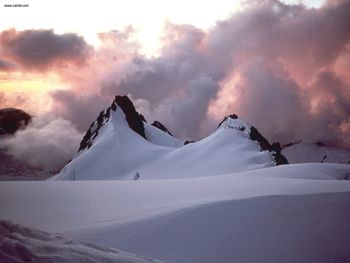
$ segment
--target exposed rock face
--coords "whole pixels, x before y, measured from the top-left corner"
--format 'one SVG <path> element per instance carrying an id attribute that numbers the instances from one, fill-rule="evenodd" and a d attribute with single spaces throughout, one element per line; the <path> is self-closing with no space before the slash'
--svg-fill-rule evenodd
<path id="1" fill-rule="evenodd" d="M 83 151 L 81 150 L 87 149 L 91 147 L 94 140 L 97 136 L 100 128 L 104 125 L 105 122 L 109 120 L 111 107 L 110 109 L 109 107 L 107 110 L 101 111 L 96 121 L 93 122 L 90 126 L 83 138 L 80 144 L 80 146 L 78 152 Z"/>
<path id="2" fill-rule="evenodd" d="M 250 130 L 250 138 L 253 140 L 258 142 L 262 150 L 266 150 L 271 151 L 271 145 L 266 138 L 262 136 L 260 132 L 254 127 L 252 126 Z"/>
<path id="3" fill-rule="evenodd" d="M 142 115 L 137 112 L 131 100 L 126 96 L 116 96 L 114 102 L 118 105 L 120 106 L 126 116 L 126 119 L 131 129 L 135 131 L 135 132 L 139 134 L 146 139 L 143 122 L 145 119 Z"/>
<path id="4" fill-rule="evenodd" d="M 7 108 L 5 109 L 1 109 L 0 112 L 0 135 L 10 135 L 14 134 L 17 130 L 25 128 L 29 123 L 32 119 L 30 115 L 22 110 L 13 108 Z"/>
<path id="5" fill-rule="evenodd" d="M 279 165 L 283 164 L 287 164 L 289 163 L 287 159 L 281 152 L 282 148 L 281 149 L 280 143 L 273 143 L 271 146 L 271 150 L 270 150 L 275 158 L 276 164 Z"/>
<path id="6" fill-rule="evenodd" d="M 189 143 L 194 143 L 196 141 L 190 140 L 186 140 L 184 143 L 184 145 L 191 144 Z"/>
<path id="7" fill-rule="evenodd" d="M 154 121 L 151 125 L 167 133 L 172 136 L 174 135 L 162 124 L 162 123 L 158 121 Z"/>
<path id="8" fill-rule="evenodd" d="M 100 128 L 109 120 L 111 111 L 116 111 L 118 106 L 123 111 L 126 117 L 126 121 L 127 121 L 130 128 L 141 136 L 146 139 L 143 122 L 146 122 L 144 116 L 138 113 L 135 108 L 131 100 L 126 96 L 116 96 L 113 102 L 110 107 L 106 110 L 101 111 L 96 121 L 92 123 L 81 141 L 80 146 L 78 152 L 91 147 L 94 140 L 97 136 Z"/>
<path id="9" fill-rule="evenodd" d="M 288 160 L 281 154 L 281 147 L 279 143 L 274 143 L 270 144 L 268 140 L 253 126 L 250 127 L 249 135 L 251 140 L 256 141 L 258 142 L 262 151 L 267 151 L 271 152 L 275 160 L 276 164 L 276 165 L 287 164 L 288 164 Z M 234 119 L 238 119 L 238 117 L 236 114 L 232 114 L 225 117 L 218 127 L 220 127 L 222 123 L 223 123 L 229 118 Z M 241 131 L 245 131 L 243 126 Z"/>

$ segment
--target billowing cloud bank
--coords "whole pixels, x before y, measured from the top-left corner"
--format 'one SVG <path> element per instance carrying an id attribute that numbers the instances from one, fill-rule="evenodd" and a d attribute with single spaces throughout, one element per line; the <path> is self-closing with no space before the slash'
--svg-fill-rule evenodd
<path id="1" fill-rule="evenodd" d="M 80 131 L 84 131 L 101 109 L 109 105 L 115 94 L 131 94 L 139 110 L 150 120 L 156 119 L 162 121 L 177 137 L 196 139 L 204 136 L 214 129 L 224 115 L 234 112 L 254 125 L 271 140 L 285 143 L 299 139 L 321 141 L 327 144 L 345 147 L 350 147 L 350 40 L 350 1 L 329 1 L 321 8 L 311 9 L 301 5 L 286 5 L 276 1 L 250 1 L 243 9 L 226 20 L 220 21 L 207 32 L 189 25 L 167 24 L 164 31 L 163 46 L 159 56 L 148 58 L 140 54 L 137 43 L 133 42 L 131 28 L 121 32 L 116 31 L 100 34 L 101 46 L 93 50 L 82 38 L 73 34 L 57 35 L 50 31 L 2 32 L 0 45 L 7 47 L 0 57 L 0 70 L 12 70 L 17 65 L 29 70 L 50 69 L 58 73 L 63 83 L 70 85 L 69 89 L 51 91 L 51 114 L 74 123 Z M 39 56 L 33 47 L 41 46 L 48 42 L 53 45 Z M 11 45 L 6 46 L 10 39 Z"/>
<path id="2" fill-rule="evenodd" d="M 56 64 L 60 64 L 64 62 L 72 62 L 78 64 L 83 64 L 88 54 L 90 49 L 83 38 L 71 33 L 60 35 L 55 34 L 52 30 L 31 30 L 17 31 L 14 29 L 4 31 L 0 33 L 0 45 L 3 51 L 2 56 L 8 57 L 20 66 L 28 70 L 45 70 Z M 0 69 L 12 69 L 11 65 L 13 64 L 4 60 L 0 60 Z"/>
<path id="3" fill-rule="evenodd" d="M 34 167 L 38 167 L 47 170 L 56 171 L 60 169 L 68 162 L 70 157 L 76 152 L 77 144 L 81 139 L 82 136 L 70 122 L 61 118 L 50 120 L 43 117 L 39 118 L 35 118 L 33 122 L 24 130 L 18 131 L 15 135 L 8 138 L 0 140 L 0 147 L 6 149 L 8 153 L 14 156 L 19 160 L 27 163 Z"/>

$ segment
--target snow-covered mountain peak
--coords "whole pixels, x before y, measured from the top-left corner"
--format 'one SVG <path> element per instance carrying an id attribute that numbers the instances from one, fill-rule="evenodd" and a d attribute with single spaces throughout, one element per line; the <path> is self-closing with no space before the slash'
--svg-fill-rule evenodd
<path id="1" fill-rule="evenodd" d="M 146 139 L 145 131 L 143 123 L 146 122 L 145 118 L 140 114 L 136 110 L 131 100 L 126 96 L 116 96 L 110 107 L 105 110 L 101 111 L 97 119 L 90 126 L 82 140 L 78 152 L 79 152 L 90 148 L 99 134 L 103 126 L 112 119 L 114 126 L 122 125 L 122 123 L 126 121 L 128 126 L 135 132 Z"/>
<path id="2" fill-rule="evenodd" d="M 228 128 L 238 130 L 245 137 L 257 142 L 259 144 L 261 151 L 267 151 L 271 152 L 274 158 L 277 165 L 284 164 L 288 163 L 287 159 L 281 154 L 281 147 L 279 143 L 274 143 L 270 144 L 268 140 L 253 126 L 244 121 L 240 120 L 236 114 L 230 114 L 232 115 L 227 115 L 219 125 L 217 129 Z"/>
<path id="3" fill-rule="evenodd" d="M 99 114 L 97 120 L 93 122 L 83 139 L 78 153 L 73 159 L 54 179 L 82 180 L 111 179 L 126 180 L 187 178 L 214 175 L 263 168 L 288 163 L 286 159 L 281 155 L 279 144 L 271 144 L 251 125 L 241 120 L 234 114 L 226 116 L 220 124 L 218 129 L 208 136 L 200 140 L 187 144 L 173 136 L 165 126 L 157 121 L 149 124 L 141 114 L 137 112 L 131 100 L 126 96 L 116 96 L 111 106 Z"/>

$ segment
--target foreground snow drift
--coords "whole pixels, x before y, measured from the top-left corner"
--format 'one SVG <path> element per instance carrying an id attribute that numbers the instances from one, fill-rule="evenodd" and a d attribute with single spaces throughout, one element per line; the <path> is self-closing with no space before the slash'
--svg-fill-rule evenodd
<path id="1" fill-rule="evenodd" d="M 163 180 L 59 182 L 8 182 L 0 184 L 0 212 L 3 219 L 40 228 L 46 231 L 63 233 L 78 239 L 104 246 L 113 247 L 141 255 L 169 262 L 290 262 L 346 262 L 350 257 L 349 245 L 350 241 L 350 183 L 347 179 L 350 169 L 349 165 L 325 164 L 300 164 L 281 166 L 222 175 L 185 179 Z"/>
<path id="2" fill-rule="evenodd" d="M 111 222 L 70 232 L 74 236 L 86 240 L 109 246 L 116 246 L 141 255 L 158 258 L 168 262 L 176 262 L 189 263 L 196 262 L 207 263 L 218 262 L 222 263 L 241 262 L 318 262 L 346 262 L 350 257 L 350 214 L 348 210 L 350 203 L 350 193 L 344 194 L 325 194 L 290 196 L 270 196 L 240 200 L 232 200 L 199 205 L 146 220 L 121 224 Z"/>
<path id="3" fill-rule="evenodd" d="M 130 263 L 150 263 L 155 261 L 124 252 L 115 249 L 105 248 L 95 245 L 83 242 L 76 241 L 58 234 L 52 234 L 35 229 L 15 224 L 8 221 L 0 221 L 0 262 L 4 263 L 17 262 L 55 263 L 62 262 L 76 262 L 93 263 L 97 262 Z"/>

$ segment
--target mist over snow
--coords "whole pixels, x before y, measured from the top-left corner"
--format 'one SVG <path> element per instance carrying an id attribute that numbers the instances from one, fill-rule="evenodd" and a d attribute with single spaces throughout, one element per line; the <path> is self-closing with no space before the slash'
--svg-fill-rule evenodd
<path id="1" fill-rule="evenodd" d="M 39 127 L 32 127 L 5 142 L 7 149 L 20 158 L 36 158 L 19 154 L 28 151 L 51 149 L 52 157 L 35 155 L 48 161 L 40 166 L 58 167 L 76 151 L 78 138 L 85 131 L 101 110 L 108 106 L 116 94 L 129 94 L 133 97 L 136 107 L 149 121 L 158 120 L 165 124 L 174 135 L 183 139 L 199 139 L 213 131 L 224 116 L 234 112 L 254 126 L 271 141 L 278 141 L 282 144 L 297 140 L 321 141 L 332 146 L 350 147 L 350 66 L 350 1 L 328 1 L 319 8 L 308 8 L 300 4 L 287 5 L 275 0 L 246 2 L 242 9 L 225 20 L 219 21 L 209 30 L 202 30 L 191 25 L 165 24 L 162 40 L 163 45 L 159 55 L 149 58 L 141 54 L 140 44 L 135 41 L 132 26 L 122 31 L 112 31 L 99 34 L 101 43 L 99 47 L 90 47 L 83 38 L 73 33 L 60 35 L 48 30 L 6 31 L 1 33 L 0 42 L 1 51 L 0 70 L 9 71 L 16 66 L 28 71 L 43 70 L 56 73 L 67 88 L 50 90 L 50 113 L 62 119 L 54 120 Z M 49 43 L 50 47 L 39 58 L 35 50 Z M 34 142 L 41 142 L 42 135 L 47 138 L 47 146 L 33 146 Z M 66 140 L 65 150 L 61 149 L 62 140 Z M 66 125 L 69 129 L 60 129 L 55 126 Z M 51 136 L 46 135 L 51 128 L 55 129 Z M 17 141 L 32 135 L 31 140 Z M 11 100 L 5 96 L 2 101 Z M 38 163 L 40 159 L 29 162 Z"/>

